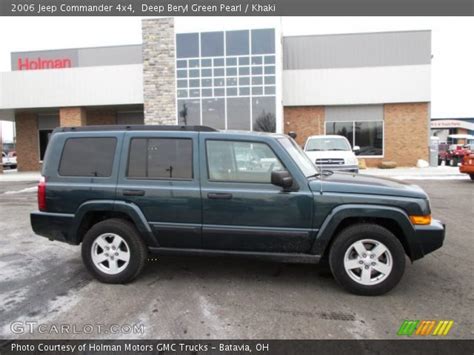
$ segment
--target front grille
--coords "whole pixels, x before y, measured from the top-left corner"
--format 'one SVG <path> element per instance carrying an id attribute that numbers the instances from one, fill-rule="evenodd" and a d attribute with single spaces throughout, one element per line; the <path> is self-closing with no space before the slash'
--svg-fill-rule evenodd
<path id="1" fill-rule="evenodd" d="M 344 159 L 335 159 L 326 158 L 322 159 L 316 159 L 316 165 L 344 165 Z"/>

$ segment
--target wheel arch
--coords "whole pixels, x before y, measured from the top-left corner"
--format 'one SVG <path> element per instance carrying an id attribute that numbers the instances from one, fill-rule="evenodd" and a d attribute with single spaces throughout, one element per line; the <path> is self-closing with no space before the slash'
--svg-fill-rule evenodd
<path id="1" fill-rule="evenodd" d="M 76 245 L 81 243 L 86 232 L 95 224 L 108 219 L 115 218 L 119 218 L 130 222 L 138 231 L 148 246 L 158 247 L 158 244 L 144 215 L 137 205 L 120 201 L 113 201 L 100 200 L 96 201 L 89 201 L 81 205 L 76 212 L 73 224 L 72 231 L 75 242 Z"/>
<path id="2" fill-rule="evenodd" d="M 380 225 L 393 233 L 401 243 L 407 255 L 413 260 L 415 259 L 419 248 L 414 237 L 415 231 L 406 212 L 401 209 L 395 207 L 372 205 L 343 205 L 337 207 L 327 216 L 318 233 L 312 248 L 312 253 L 326 258 L 333 243 L 339 233 L 344 229 L 351 225 L 359 223 L 372 223 Z"/>

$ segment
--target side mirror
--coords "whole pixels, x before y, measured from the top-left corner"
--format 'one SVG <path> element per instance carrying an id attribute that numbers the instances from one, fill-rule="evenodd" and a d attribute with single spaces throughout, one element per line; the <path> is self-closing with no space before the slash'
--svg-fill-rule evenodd
<path id="1" fill-rule="evenodd" d="M 360 149 L 360 147 L 358 146 L 354 146 L 353 149 L 354 153 L 355 151 L 359 151 Z"/>
<path id="2" fill-rule="evenodd" d="M 297 135 L 294 131 L 290 131 L 288 134 L 288 136 L 292 137 L 290 138 L 296 139 Z"/>
<path id="3" fill-rule="evenodd" d="M 293 179 L 289 172 L 285 170 L 280 170 L 276 171 L 272 171 L 271 176 L 271 183 L 274 185 L 282 187 L 285 190 L 287 190 L 293 186 Z"/>

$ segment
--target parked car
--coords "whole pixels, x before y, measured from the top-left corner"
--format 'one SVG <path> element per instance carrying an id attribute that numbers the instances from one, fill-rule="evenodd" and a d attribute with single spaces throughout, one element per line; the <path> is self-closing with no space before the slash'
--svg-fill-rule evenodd
<path id="1" fill-rule="evenodd" d="M 448 152 L 446 156 L 447 162 L 448 165 L 453 166 L 458 166 L 460 162 L 462 162 L 465 156 L 469 154 L 471 152 L 470 147 L 469 145 L 455 144 L 451 144 L 453 145 L 449 145 Z"/>
<path id="2" fill-rule="evenodd" d="M 468 155 L 466 155 L 463 159 L 462 163 L 459 168 L 461 173 L 465 173 L 469 175 L 471 180 L 474 180 L 474 151 L 473 151 Z"/>
<path id="3" fill-rule="evenodd" d="M 304 150 L 308 156 L 316 165 L 319 168 L 327 170 L 334 170 L 352 172 L 359 173 L 358 160 L 353 152 L 361 149 L 357 146 L 352 149 L 350 143 L 344 136 L 334 135 L 320 135 L 318 136 L 309 136 L 304 146 Z"/>
<path id="4" fill-rule="evenodd" d="M 2 152 L 2 164 L 3 168 L 17 169 L 17 161 L 16 154 L 10 153 Z"/>
<path id="5" fill-rule="evenodd" d="M 403 182 L 355 174 L 319 171 L 295 141 L 286 135 L 245 132 L 222 132 L 203 126 L 98 126 L 55 129 L 45 155 L 41 180 L 38 186 L 38 211 L 31 213 L 31 224 L 35 234 L 75 245 L 82 244 L 82 257 L 86 267 L 98 280 L 108 283 L 126 283 L 134 279 L 144 267 L 148 254 L 171 255 L 234 256 L 260 258 L 283 262 L 328 263 L 336 280 L 350 292 L 365 295 L 381 295 L 397 285 L 404 272 L 406 255 L 414 261 L 443 246 L 445 226 L 432 218 L 428 196 L 420 187 Z"/>

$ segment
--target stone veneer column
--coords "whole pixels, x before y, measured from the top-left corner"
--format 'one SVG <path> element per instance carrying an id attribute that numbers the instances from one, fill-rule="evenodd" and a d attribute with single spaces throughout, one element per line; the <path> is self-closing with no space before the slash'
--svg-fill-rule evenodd
<path id="1" fill-rule="evenodd" d="M 145 124 L 176 124 L 177 120 L 176 105 L 175 60 L 175 43 L 174 18 L 161 18 L 159 19 L 146 19 L 142 21 L 143 53 L 143 61 L 144 119 Z"/>
<path id="2" fill-rule="evenodd" d="M 18 171 L 37 171 L 40 169 L 39 156 L 39 147 L 38 118 L 34 113 L 24 112 L 16 113 L 15 119 L 16 131 L 16 142 L 17 164 Z"/>
<path id="3" fill-rule="evenodd" d="M 87 122 L 85 109 L 78 107 L 69 107 L 65 108 L 59 108 L 59 122 L 61 127 L 85 126 Z"/>

